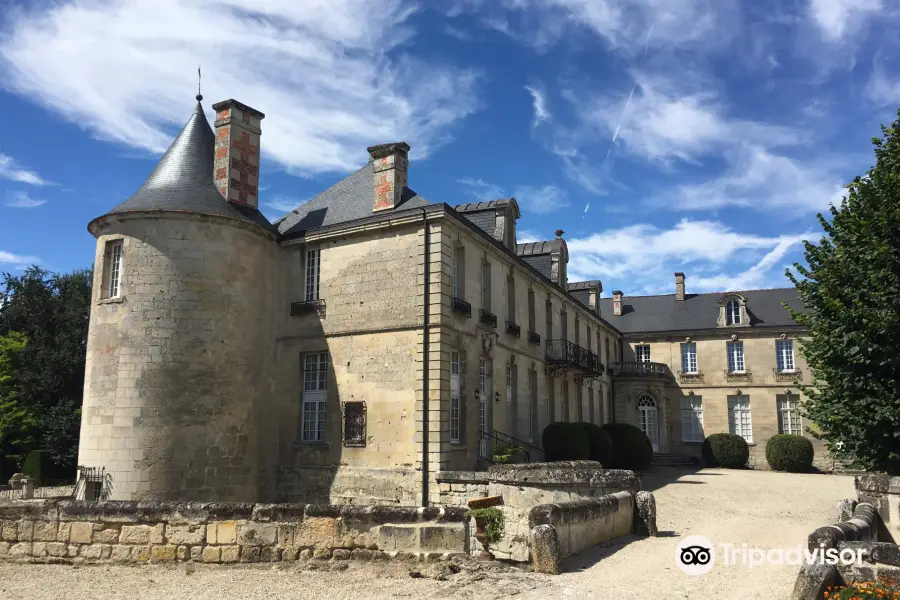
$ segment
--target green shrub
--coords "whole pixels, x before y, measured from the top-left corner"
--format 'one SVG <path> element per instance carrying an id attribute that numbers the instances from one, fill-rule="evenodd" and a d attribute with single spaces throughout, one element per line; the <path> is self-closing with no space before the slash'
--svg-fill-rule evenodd
<path id="1" fill-rule="evenodd" d="M 704 461 L 708 466 L 728 468 L 741 468 L 747 465 L 749 457 L 749 448 L 746 442 L 741 436 L 729 433 L 717 433 L 709 436 L 705 439 L 702 448 L 702 454 Z"/>
<path id="2" fill-rule="evenodd" d="M 509 463 L 513 457 L 516 457 L 521 454 L 521 448 L 513 444 L 502 444 L 493 449 L 492 458 L 493 462 L 498 463 Z"/>
<path id="3" fill-rule="evenodd" d="M 53 471 L 53 465 L 48 451 L 43 450 L 32 450 L 26 457 L 22 467 L 22 473 L 34 481 L 35 486 L 42 485 L 44 481 L 51 479 Z"/>
<path id="4" fill-rule="evenodd" d="M 590 445 L 590 460 L 600 462 L 603 466 L 608 468 L 612 464 L 613 452 L 613 444 L 612 439 L 609 434 L 596 424 L 585 422 L 581 424 L 588 436 Z"/>
<path id="5" fill-rule="evenodd" d="M 611 437 L 613 450 L 611 468 L 634 470 L 643 470 L 649 467 L 652 460 L 653 453 L 652 444 L 644 432 L 636 426 L 626 423 L 607 423 L 601 427 Z"/>
<path id="6" fill-rule="evenodd" d="M 770 438 L 766 445 L 766 459 L 771 468 L 777 471 L 798 472 L 807 472 L 811 470 L 814 454 L 813 444 L 808 439 L 800 435 L 779 434 Z"/>
<path id="7" fill-rule="evenodd" d="M 550 462 L 576 460 L 588 460 L 590 456 L 590 439 L 587 433 L 580 423 L 556 422 L 548 424 L 542 435 L 542 443 L 546 461 Z"/>

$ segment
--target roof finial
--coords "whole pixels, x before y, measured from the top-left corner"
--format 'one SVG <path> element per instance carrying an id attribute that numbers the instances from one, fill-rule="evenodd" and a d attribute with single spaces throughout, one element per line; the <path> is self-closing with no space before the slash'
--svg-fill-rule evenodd
<path id="1" fill-rule="evenodd" d="M 201 69 L 199 65 L 198 67 L 198 93 L 196 97 L 196 99 L 198 102 L 203 100 L 203 97 L 201 93 Z"/>

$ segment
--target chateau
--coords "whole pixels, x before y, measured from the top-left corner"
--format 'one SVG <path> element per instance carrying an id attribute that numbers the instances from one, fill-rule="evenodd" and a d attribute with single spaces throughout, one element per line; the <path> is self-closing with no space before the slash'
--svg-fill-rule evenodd
<path id="1" fill-rule="evenodd" d="M 369 163 L 272 224 L 258 210 L 261 113 L 232 99 L 214 105 L 215 131 L 207 122 L 199 99 L 193 115 L 137 193 L 87 226 L 97 240 L 79 464 L 106 469 L 110 499 L 437 504 L 439 472 L 483 469 L 498 445 L 513 442 L 539 461 L 541 431 L 552 421 L 629 422 L 641 426 L 660 454 L 696 455 L 705 434 L 731 430 L 751 441 L 757 464 L 763 466 L 765 440 L 779 431 L 805 434 L 792 382 L 809 375 L 795 342 L 804 333 L 781 304 L 801 305 L 793 289 L 689 295 L 683 274 L 676 274 L 673 295 L 601 298 L 601 281 L 569 282 L 567 275 L 568 249 L 561 230 L 552 241 L 517 244 L 518 203 L 513 198 L 453 206 L 427 201 L 409 186 L 408 145 L 401 142 L 368 147 Z"/>

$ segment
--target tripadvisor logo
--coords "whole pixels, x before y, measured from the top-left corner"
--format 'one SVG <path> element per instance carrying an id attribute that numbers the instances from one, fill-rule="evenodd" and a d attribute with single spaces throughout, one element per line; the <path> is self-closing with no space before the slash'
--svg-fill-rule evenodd
<path id="1" fill-rule="evenodd" d="M 767 549 L 751 547 L 747 544 L 736 545 L 731 543 L 723 543 L 716 546 L 705 536 L 688 536 L 680 541 L 676 548 L 676 564 L 685 573 L 692 576 L 704 575 L 712 570 L 718 559 L 721 564 L 728 566 L 741 565 L 751 568 L 767 565 L 789 565 L 798 566 L 803 564 L 816 565 L 861 565 L 863 551 L 849 548 L 840 549 L 819 547 L 812 550 L 801 546 L 786 549 L 780 548 Z"/>

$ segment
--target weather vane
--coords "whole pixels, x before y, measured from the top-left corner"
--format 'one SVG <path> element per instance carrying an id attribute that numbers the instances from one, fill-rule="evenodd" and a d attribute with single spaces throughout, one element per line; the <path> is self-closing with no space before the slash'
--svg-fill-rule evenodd
<path id="1" fill-rule="evenodd" d="M 198 93 L 196 97 L 197 102 L 202 101 L 203 97 L 201 93 L 201 69 L 199 65 L 198 68 Z"/>

